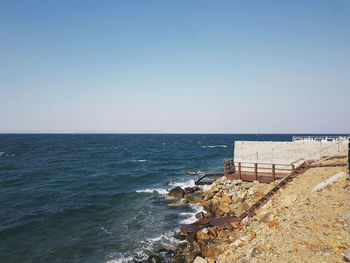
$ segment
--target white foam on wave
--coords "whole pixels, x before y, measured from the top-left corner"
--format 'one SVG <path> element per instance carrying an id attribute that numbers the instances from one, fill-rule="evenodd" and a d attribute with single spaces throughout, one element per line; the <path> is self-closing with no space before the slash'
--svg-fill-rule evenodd
<path id="1" fill-rule="evenodd" d="M 174 187 L 181 187 L 183 189 L 187 187 L 194 187 L 195 185 L 195 180 L 191 179 L 191 180 L 183 182 L 173 182 L 169 183 L 169 186 Z"/>
<path id="2" fill-rule="evenodd" d="M 180 224 L 189 224 L 193 223 L 197 221 L 197 218 L 195 216 L 196 214 L 201 212 L 205 212 L 203 206 L 196 204 L 190 204 L 190 206 L 193 211 L 191 212 L 186 212 L 180 213 L 180 215 L 185 217 L 184 219 L 180 221 Z"/>
<path id="3" fill-rule="evenodd" d="M 184 241 L 178 239 L 173 235 L 176 234 L 172 231 L 169 231 L 156 237 L 150 238 L 148 238 L 142 241 L 139 242 L 143 244 L 144 244 L 146 249 L 151 249 L 155 246 L 153 245 L 159 244 L 166 247 L 171 248 L 175 246 L 177 244 L 184 242 Z"/>
<path id="4" fill-rule="evenodd" d="M 6 153 L 4 152 L 0 152 L 0 156 Z"/>
<path id="5" fill-rule="evenodd" d="M 123 263 L 134 262 L 133 257 L 129 256 L 123 256 L 123 255 L 119 257 L 111 260 L 106 261 L 105 263 Z"/>
<path id="6" fill-rule="evenodd" d="M 146 162 L 148 160 L 142 159 L 137 159 L 139 160 L 134 160 L 132 161 L 139 162 Z"/>
<path id="7" fill-rule="evenodd" d="M 136 190 L 137 193 L 158 193 L 164 195 L 168 193 L 169 192 L 165 189 L 160 188 L 157 188 L 153 189 L 146 189 Z"/>
<path id="8" fill-rule="evenodd" d="M 153 253 L 154 248 L 158 246 L 164 247 L 168 249 L 174 249 L 177 245 L 187 241 L 177 239 L 174 235 L 176 233 L 173 231 L 168 231 L 158 236 L 139 241 L 139 244 L 143 247 L 131 252 L 134 256 L 132 256 L 125 254 L 119 253 L 110 256 L 114 258 L 104 263 L 126 263 L 138 261 L 145 261 L 148 259 L 149 255 Z"/>
<path id="9" fill-rule="evenodd" d="M 192 179 L 184 182 L 170 182 L 167 189 L 163 188 L 154 188 L 140 189 L 135 191 L 138 193 L 157 193 L 163 195 L 164 195 L 168 194 L 170 190 L 176 187 L 180 187 L 183 189 L 185 189 L 187 187 L 194 187 L 195 185 L 195 180 Z"/>
<path id="10" fill-rule="evenodd" d="M 225 148 L 228 146 L 226 145 L 211 145 L 207 146 L 202 146 L 202 148 Z"/>

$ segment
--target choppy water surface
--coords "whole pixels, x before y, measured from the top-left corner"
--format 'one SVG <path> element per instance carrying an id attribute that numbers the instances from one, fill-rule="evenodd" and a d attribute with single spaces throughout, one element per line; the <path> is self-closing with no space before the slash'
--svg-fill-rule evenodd
<path id="1" fill-rule="evenodd" d="M 179 223 L 193 221 L 193 214 L 198 207 L 176 208 L 167 206 L 163 196 L 169 189 L 175 186 L 193 185 L 194 176 L 186 175 L 187 170 L 212 173 L 222 171 L 223 161 L 232 156 L 232 145 L 235 140 L 290 140 L 292 135 L 118 135 L 85 135 L 81 134 L 49 135 L 12 135 L 2 134 L 0 138 L 0 246 L 1 262 L 118 262 L 141 261 L 157 251 L 171 248 L 179 241 L 174 236 Z"/>

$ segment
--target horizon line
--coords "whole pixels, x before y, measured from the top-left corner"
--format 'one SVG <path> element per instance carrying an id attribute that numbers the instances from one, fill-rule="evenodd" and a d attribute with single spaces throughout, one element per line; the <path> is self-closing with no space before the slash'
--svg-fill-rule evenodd
<path id="1" fill-rule="evenodd" d="M 6 132 L 0 131 L 0 135 L 7 134 L 141 134 L 139 135 L 146 134 L 278 134 L 276 135 L 281 134 L 281 135 L 286 134 L 286 135 L 291 134 L 314 135 L 345 135 L 350 136 L 350 133 L 346 133 L 332 132 L 328 133 L 312 132 L 305 132 L 307 133 L 299 132 L 158 132 L 154 131 L 150 132 L 109 132 L 104 131 L 88 132 L 81 131 L 77 132 L 59 132 L 37 131 L 23 131 Z"/>

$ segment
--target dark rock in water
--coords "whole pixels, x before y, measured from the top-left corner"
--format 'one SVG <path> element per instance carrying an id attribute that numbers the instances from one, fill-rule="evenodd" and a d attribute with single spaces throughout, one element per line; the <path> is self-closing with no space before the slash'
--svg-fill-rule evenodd
<path id="1" fill-rule="evenodd" d="M 186 187 L 184 190 L 186 195 L 193 193 L 196 191 L 197 191 L 200 189 L 196 186 L 192 187 Z"/>
<path id="2" fill-rule="evenodd" d="M 155 255 L 153 255 L 149 257 L 147 261 L 149 263 L 160 263 L 162 262 L 161 258 Z"/>
<path id="3" fill-rule="evenodd" d="M 165 197 L 166 200 L 178 200 L 183 198 L 185 194 L 185 191 L 180 187 L 175 187 L 174 189 L 170 190 L 170 191 Z"/>
<path id="4" fill-rule="evenodd" d="M 161 255 L 163 257 L 167 259 L 168 258 L 170 258 L 174 256 L 175 252 L 173 250 L 165 249 L 167 248 L 163 248 L 158 250 L 157 249 L 156 253 Z"/>
<path id="5" fill-rule="evenodd" d="M 166 185 L 170 185 L 174 183 L 172 181 L 168 181 L 164 184 Z"/>
<path id="6" fill-rule="evenodd" d="M 174 254 L 176 255 L 172 258 L 172 262 L 175 263 L 183 263 L 185 262 L 185 258 L 184 255 L 183 255 L 179 253 L 178 254 Z"/>

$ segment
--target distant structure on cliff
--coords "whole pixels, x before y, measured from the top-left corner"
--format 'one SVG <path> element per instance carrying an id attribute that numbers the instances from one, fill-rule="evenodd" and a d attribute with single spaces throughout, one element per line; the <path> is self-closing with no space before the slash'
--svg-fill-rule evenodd
<path id="1" fill-rule="evenodd" d="M 240 179 L 250 181 L 257 180 L 261 182 L 267 182 L 282 178 L 293 171 L 302 164 L 310 165 L 317 164 L 330 158 L 344 157 L 347 156 L 349 137 L 323 136 L 294 136 L 290 142 L 272 141 L 235 141 L 234 146 L 234 157 L 225 161 L 224 168 L 224 175 L 231 179 Z"/>

